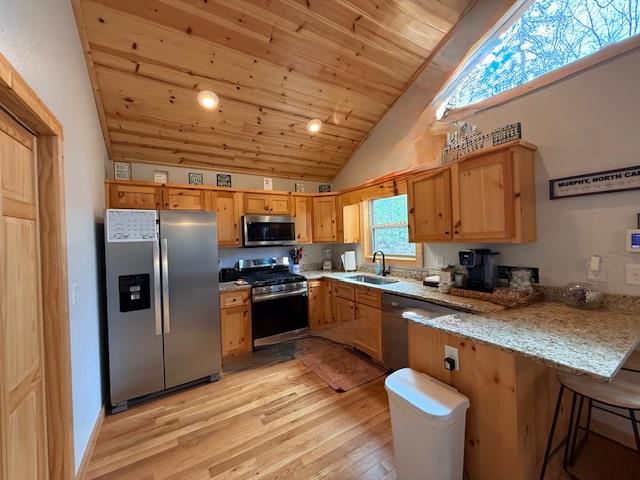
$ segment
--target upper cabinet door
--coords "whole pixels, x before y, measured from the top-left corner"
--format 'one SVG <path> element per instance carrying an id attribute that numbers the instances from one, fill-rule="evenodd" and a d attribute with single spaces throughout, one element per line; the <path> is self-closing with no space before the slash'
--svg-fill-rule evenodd
<path id="1" fill-rule="evenodd" d="M 295 209 L 295 223 L 296 243 L 312 243 L 312 199 L 309 197 L 294 197 Z"/>
<path id="2" fill-rule="evenodd" d="M 109 208 L 155 209 L 160 209 L 162 206 L 162 187 L 137 185 L 117 184 L 111 184 L 109 187 Z"/>
<path id="3" fill-rule="evenodd" d="M 261 214 L 265 215 L 269 213 L 269 201 L 268 196 L 265 194 L 245 193 L 244 198 L 244 212 L 247 214 Z"/>
<path id="4" fill-rule="evenodd" d="M 269 195 L 269 208 L 270 214 L 275 215 L 289 215 L 292 213 L 291 202 L 291 197 L 284 195 Z"/>
<path id="5" fill-rule="evenodd" d="M 461 161 L 452 165 L 451 170 L 453 179 L 452 188 L 453 212 L 454 216 L 453 233 L 455 239 L 466 240 L 480 240 L 484 241 L 510 239 L 514 236 L 514 209 L 513 164 L 511 150 L 500 151 Z"/>
<path id="6" fill-rule="evenodd" d="M 343 243 L 352 244 L 359 243 L 361 239 L 361 219 L 360 210 L 361 204 L 357 204 L 347 205 L 343 207 L 342 223 L 343 225 Z"/>
<path id="7" fill-rule="evenodd" d="M 336 204 L 334 196 L 324 196 L 313 198 L 313 237 L 316 242 L 336 242 Z"/>
<path id="8" fill-rule="evenodd" d="M 234 192 L 212 192 L 212 197 L 213 207 L 217 214 L 218 238 L 218 245 L 221 247 L 232 247 L 241 246 L 241 234 L 240 230 L 242 193 Z"/>
<path id="9" fill-rule="evenodd" d="M 448 240 L 452 239 L 451 192 L 451 178 L 450 169 L 446 169 L 428 173 L 410 178 L 408 182 L 408 201 L 409 241 L 415 243 Z"/>
<path id="10" fill-rule="evenodd" d="M 165 209 L 174 210 L 184 210 L 203 211 L 207 210 L 206 194 L 207 195 L 206 190 L 202 189 L 176 188 L 166 187 L 164 191 L 164 199 Z"/>

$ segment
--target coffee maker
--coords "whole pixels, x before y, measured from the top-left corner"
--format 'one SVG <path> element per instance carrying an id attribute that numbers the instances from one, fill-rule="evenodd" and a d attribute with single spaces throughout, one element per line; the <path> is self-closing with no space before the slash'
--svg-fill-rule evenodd
<path id="1" fill-rule="evenodd" d="M 459 251 L 459 257 L 460 265 L 466 267 L 468 274 L 467 284 L 465 288 L 472 290 L 488 292 L 492 292 L 496 286 L 497 280 L 497 256 L 500 252 L 493 252 L 488 249 L 473 249 Z"/>

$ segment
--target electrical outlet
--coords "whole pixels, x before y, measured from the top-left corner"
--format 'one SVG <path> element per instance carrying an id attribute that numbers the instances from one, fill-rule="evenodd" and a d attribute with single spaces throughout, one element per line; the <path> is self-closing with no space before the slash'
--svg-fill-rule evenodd
<path id="1" fill-rule="evenodd" d="M 626 283 L 630 285 L 640 285 L 640 264 L 625 264 L 625 273 Z"/>
<path id="2" fill-rule="evenodd" d="M 451 358 L 456 361 L 455 362 L 455 371 L 460 370 L 460 368 L 459 353 L 457 348 L 449 345 L 445 345 L 445 353 L 444 357 L 447 358 Z"/>
<path id="3" fill-rule="evenodd" d="M 435 260 L 436 258 L 436 266 L 439 267 L 444 267 L 445 265 L 444 255 L 436 255 Z"/>
<path id="4" fill-rule="evenodd" d="M 73 283 L 72 286 L 72 304 L 75 305 L 79 303 L 79 287 L 78 283 Z"/>
<path id="5" fill-rule="evenodd" d="M 593 281 L 604 282 L 606 281 L 606 269 L 604 263 L 599 256 L 592 256 L 588 262 L 588 279 Z"/>

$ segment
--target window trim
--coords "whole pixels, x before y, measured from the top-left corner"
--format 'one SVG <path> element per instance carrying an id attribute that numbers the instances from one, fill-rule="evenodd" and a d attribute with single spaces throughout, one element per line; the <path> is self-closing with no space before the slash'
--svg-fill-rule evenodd
<path id="1" fill-rule="evenodd" d="M 629 53 L 640 48 L 640 34 L 607 46 L 600 50 L 545 74 L 516 87 L 475 103 L 451 109 L 440 119 L 436 118 L 437 123 L 451 123 L 463 120 L 477 113 L 509 102 L 534 92 Z M 496 39 L 517 20 L 530 6 L 533 0 L 520 0 L 472 49 L 433 100 L 432 105 L 434 112 L 438 110 L 446 98 L 462 79 L 466 72 L 472 68 L 479 59 L 483 58 L 489 47 L 493 48 L 492 41 Z"/>
<path id="2" fill-rule="evenodd" d="M 373 200 L 402 195 L 407 193 L 397 193 L 397 195 L 373 198 L 364 201 L 363 210 L 363 224 L 364 234 L 363 243 L 365 260 L 369 262 L 373 262 L 373 248 L 372 250 L 373 229 L 371 223 L 371 207 Z M 416 252 L 415 257 L 405 256 L 389 256 L 385 255 L 385 262 L 387 266 L 406 267 L 415 267 L 419 268 L 423 266 L 423 245 L 420 243 L 416 243 Z"/>

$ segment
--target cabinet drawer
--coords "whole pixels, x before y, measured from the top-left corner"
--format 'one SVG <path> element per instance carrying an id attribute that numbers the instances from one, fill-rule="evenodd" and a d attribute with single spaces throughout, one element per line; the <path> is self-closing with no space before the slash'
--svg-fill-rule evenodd
<path id="1" fill-rule="evenodd" d="M 363 304 L 371 306 L 377 308 L 381 308 L 381 292 L 377 290 L 371 288 L 363 287 L 358 287 L 355 292 L 356 296 L 356 302 L 359 304 Z"/>
<path id="2" fill-rule="evenodd" d="M 249 295 L 249 288 L 244 290 L 225 292 L 221 293 L 220 298 L 220 308 L 225 308 L 236 307 L 248 303 Z"/>
<path id="3" fill-rule="evenodd" d="M 334 288 L 335 296 L 349 300 L 354 301 L 355 299 L 355 287 L 353 286 L 341 283 L 335 283 Z"/>

